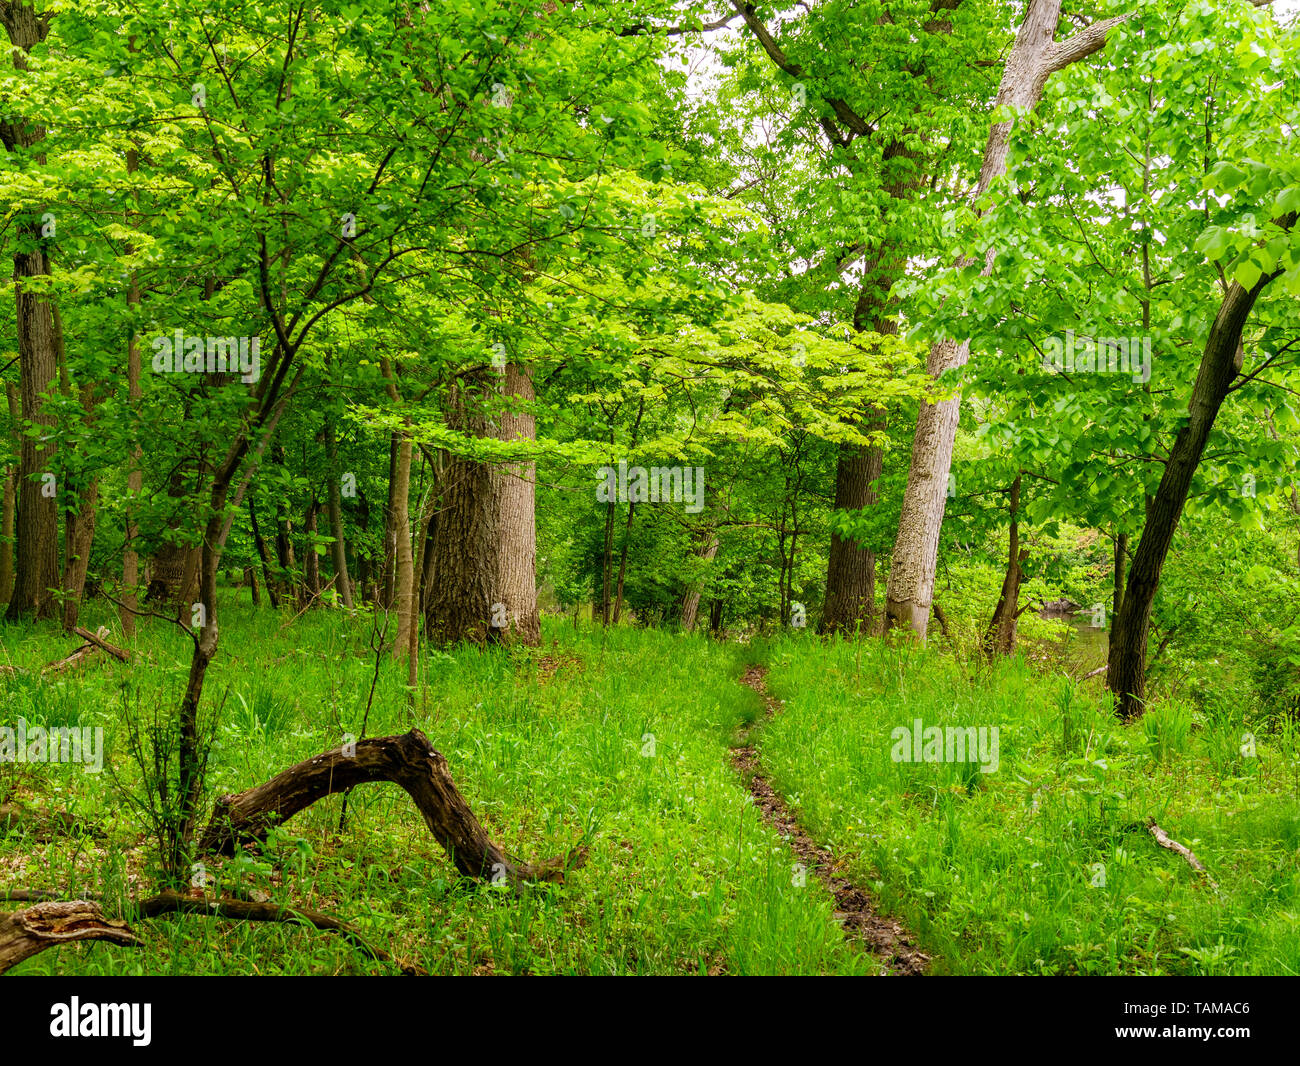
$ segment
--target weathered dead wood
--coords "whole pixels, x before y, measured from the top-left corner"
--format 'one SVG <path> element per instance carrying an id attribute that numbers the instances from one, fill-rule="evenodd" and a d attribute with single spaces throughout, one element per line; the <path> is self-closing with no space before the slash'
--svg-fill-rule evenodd
<path id="1" fill-rule="evenodd" d="M 1208 883 L 1212 888 L 1217 889 L 1218 885 L 1209 874 L 1207 869 L 1186 846 L 1170 838 L 1164 830 L 1155 822 L 1154 818 L 1147 818 L 1147 828 L 1160 846 L 1177 853 L 1182 856 L 1195 871 L 1203 875 Z"/>
<path id="2" fill-rule="evenodd" d="M 352 754 L 339 747 L 291 767 L 265 783 L 235 795 L 224 795 L 217 801 L 210 824 L 200 840 L 200 851 L 231 854 L 239 843 L 263 841 L 268 831 L 324 797 L 370 782 L 389 782 L 399 785 L 411 796 L 431 832 L 464 876 L 518 882 L 533 880 L 562 881 L 566 870 L 584 865 L 587 849 L 579 847 L 567 855 L 532 864 L 512 861 L 492 842 L 456 787 L 444 758 L 418 728 L 403 735 L 358 740 Z"/>
<path id="3" fill-rule="evenodd" d="M 52 662 L 43 667 L 41 671 L 42 674 L 59 673 L 78 665 L 85 659 L 97 653 L 100 649 L 94 644 L 88 641 L 63 659 Z"/>
<path id="4" fill-rule="evenodd" d="M 129 663 L 129 654 L 124 650 L 110 643 L 105 639 L 108 632 L 107 628 L 101 627 L 98 633 L 93 633 L 82 626 L 74 626 L 71 631 L 124 663 Z"/>
<path id="5" fill-rule="evenodd" d="M 5 972 L 31 956 L 52 947 L 83 940 L 103 940 L 123 946 L 137 946 L 142 942 L 125 922 L 106 919 L 98 903 L 83 900 L 42 902 L 24 909 L 0 915 L 0 974 Z"/>
<path id="6" fill-rule="evenodd" d="M 305 908 L 269 902 L 258 902 L 224 898 L 192 897 L 170 892 L 166 892 L 137 902 L 133 908 L 141 918 L 148 919 L 171 914 L 201 915 L 215 918 L 256 922 L 294 922 L 307 924 L 321 931 L 336 932 L 378 961 L 391 961 L 387 953 L 370 945 L 360 931 L 346 922 L 326 914 Z"/>
<path id="7" fill-rule="evenodd" d="M 237 899 L 183 896 L 172 892 L 164 892 L 129 905 L 128 909 L 140 920 L 175 914 L 181 914 L 242 921 L 299 923 L 312 926 L 318 930 L 338 933 L 375 960 L 396 963 L 406 975 L 421 975 L 425 973 L 419 966 L 393 959 L 388 953 L 369 944 L 361 932 L 348 923 L 324 913 L 301 907 L 265 902 L 253 902 Z M 0 901 L 39 903 L 58 899 L 58 893 L 39 890 L 0 890 Z M 96 902 L 85 904 L 98 907 Z"/>

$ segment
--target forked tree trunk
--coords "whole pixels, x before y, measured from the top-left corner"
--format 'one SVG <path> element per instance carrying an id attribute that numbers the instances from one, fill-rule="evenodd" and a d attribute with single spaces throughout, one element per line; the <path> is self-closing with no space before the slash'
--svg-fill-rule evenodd
<path id="1" fill-rule="evenodd" d="M 983 641 L 984 653 L 991 658 L 998 655 L 1011 656 L 1016 648 L 1019 593 L 1023 575 L 1023 565 L 1028 556 L 1028 550 L 1020 547 L 1019 524 L 1021 477 L 1018 473 L 1010 488 L 1009 501 L 1010 520 L 1008 542 L 1008 561 L 999 598 Z"/>
<path id="2" fill-rule="evenodd" d="M 1278 274 L 1263 275 L 1249 291 L 1232 281 L 1209 333 L 1188 407 L 1188 416 L 1175 438 L 1158 488 L 1147 509 L 1147 517 L 1130 568 L 1121 606 L 1114 620 L 1108 655 L 1107 686 L 1117 696 L 1116 713 L 1126 720 L 1141 714 L 1144 708 L 1146 658 L 1151 611 L 1165 561 L 1199 463 L 1219 411 L 1240 368 L 1239 359 L 1243 329 L 1260 293 Z M 1295 225 L 1295 214 L 1284 220 L 1285 229 Z"/>
<path id="3" fill-rule="evenodd" d="M 905 627 L 924 640 L 931 610 L 940 533 L 944 515 L 952 456 L 960 410 L 959 396 L 932 403 L 922 401 L 912 447 L 910 468 L 891 565 L 886 600 L 886 628 Z M 1049 76 L 1104 46 L 1108 31 L 1125 17 L 1099 21 L 1063 42 L 1053 42 L 1060 17 L 1060 0 L 1030 0 L 1005 67 L 994 105 L 996 114 L 1008 109 L 1029 110 L 1037 105 Z M 975 195 L 977 205 L 1005 170 L 1012 119 L 991 125 Z M 969 359 L 969 340 L 945 340 L 932 346 L 926 368 L 932 379 L 964 365 Z M 987 250 L 982 276 L 993 274 L 995 248 Z M 959 265 L 968 266 L 973 261 L 964 259 Z"/>
<path id="4" fill-rule="evenodd" d="M 434 532 L 433 566 L 436 578 L 430 588 L 425 630 L 433 643 L 516 641 L 533 646 L 541 641 L 535 577 L 535 470 L 532 461 L 494 465 L 449 455 L 445 464 L 443 495 Z M 451 406 L 451 423 L 469 436 L 534 441 L 535 421 L 531 410 L 501 412 L 502 401 L 529 406 L 534 397 L 531 378 L 525 369 L 511 362 L 501 374 L 489 369 L 467 375 L 466 383 L 454 390 Z"/>

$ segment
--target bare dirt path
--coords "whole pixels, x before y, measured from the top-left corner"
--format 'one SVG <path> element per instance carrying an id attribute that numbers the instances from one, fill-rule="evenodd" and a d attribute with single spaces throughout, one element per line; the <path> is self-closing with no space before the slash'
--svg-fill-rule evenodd
<path id="1" fill-rule="evenodd" d="M 816 843 L 799 824 L 783 798 L 772 786 L 761 770 L 753 735 L 763 720 L 779 712 L 780 704 L 766 689 L 766 666 L 750 665 L 740 680 L 760 695 L 766 711 L 765 717 L 756 722 L 741 735 L 742 746 L 732 750 L 733 764 L 746 780 L 751 793 L 765 820 L 783 836 L 800 862 L 826 885 L 835 900 L 835 919 L 842 924 L 847 941 L 876 958 L 885 974 L 901 976 L 923 975 L 931 958 L 917 948 L 915 937 L 898 922 L 877 913 L 874 897 L 838 871 L 842 865 L 829 850 Z"/>

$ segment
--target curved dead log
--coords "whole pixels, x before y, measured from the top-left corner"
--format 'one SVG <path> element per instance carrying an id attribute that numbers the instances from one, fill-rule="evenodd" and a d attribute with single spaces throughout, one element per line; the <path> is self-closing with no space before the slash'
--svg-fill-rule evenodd
<path id="1" fill-rule="evenodd" d="M 42 902 L 22 910 L 0 915 L 0 974 L 28 958 L 51 947 L 83 940 L 103 940 L 123 946 L 137 946 L 142 942 L 125 922 L 106 919 L 98 903 L 83 900 Z"/>
<path id="2" fill-rule="evenodd" d="M 399 785 L 411 796 L 431 832 L 464 876 L 516 882 L 532 880 L 563 881 L 565 870 L 583 865 L 587 849 L 579 847 L 568 855 L 533 864 L 512 861 L 492 842 L 455 785 L 445 760 L 419 728 L 404 735 L 359 740 L 350 754 L 339 747 L 295 765 L 265 783 L 235 795 L 224 795 L 217 801 L 211 821 L 201 839 L 200 851 L 231 854 L 239 843 L 263 841 L 268 831 L 324 797 L 367 783 L 390 782 Z"/>

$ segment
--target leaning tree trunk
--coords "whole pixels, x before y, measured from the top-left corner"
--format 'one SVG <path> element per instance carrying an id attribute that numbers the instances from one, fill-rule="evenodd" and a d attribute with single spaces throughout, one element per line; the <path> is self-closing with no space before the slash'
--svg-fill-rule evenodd
<path id="1" fill-rule="evenodd" d="M 913 443 L 910 468 L 891 565 L 886 600 L 886 628 L 907 627 L 920 639 L 925 639 L 932 604 L 938 548 L 960 409 L 959 396 L 933 402 L 921 402 Z M 1108 31 L 1127 16 L 1099 21 L 1063 42 L 1053 42 L 1060 16 L 1060 0 L 1030 0 L 1006 64 L 994 105 L 996 114 L 1008 109 L 1029 110 L 1037 105 L 1049 76 L 1104 46 Z M 995 122 L 990 129 L 974 199 L 977 205 L 1005 170 L 1012 120 Z M 969 340 L 944 340 L 933 346 L 926 366 L 932 379 L 964 365 L 969 359 Z M 995 248 L 987 249 L 982 276 L 993 275 Z M 972 261 L 964 258 L 959 265 L 968 266 Z"/>
<path id="2" fill-rule="evenodd" d="M 436 579 L 430 588 L 425 630 L 433 643 L 516 641 L 535 646 L 541 639 L 535 580 L 535 473 L 532 461 L 495 466 L 449 454 L 445 465 L 442 501 L 434 531 L 433 567 Z M 468 381 L 453 392 L 450 415 L 453 426 L 472 437 L 534 441 L 536 420 L 530 410 L 498 412 L 502 400 L 527 405 L 534 399 L 532 380 L 525 369 L 510 362 L 501 376 L 491 369 L 467 375 Z"/>
<path id="3" fill-rule="evenodd" d="M 1242 331 L 1260 293 L 1280 272 L 1263 275 L 1249 291 L 1232 281 L 1210 331 L 1188 407 L 1188 417 L 1175 438 L 1158 488 L 1147 509 L 1146 521 L 1134 555 L 1120 609 L 1114 620 L 1108 655 L 1107 686 L 1117 697 L 1116 713 L 1126 720 L 1141 714 L 1144 707 L 1146 656 L 1151 612 L 1165 560 L 1216 417 L 1240 368 Z M 1295 215 L 1290 215 L 1285 225 L 1294 225 Z"/>

